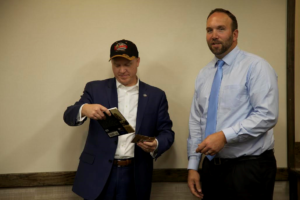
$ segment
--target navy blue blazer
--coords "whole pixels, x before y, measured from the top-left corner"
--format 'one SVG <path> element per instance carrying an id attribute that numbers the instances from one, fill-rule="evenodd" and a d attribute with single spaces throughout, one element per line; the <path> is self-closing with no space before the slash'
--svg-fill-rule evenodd
<path id="1" fill-rule="evenodd" d="M 80 196 L 86 199 L 96 199 L 100 194 L 109 176 L 111 170 L 118 141 L 118 137 L 110 138 L 104 131 L 96 120 L 90 119 L 89 130 L 88 135 L 84 149 L 81 155 L 73 187 L 73 191 Z M 156 137 L 159 143 L 156 159 L 163 153 L 170 148 L 174 140 L 174 133 L 172 130 L 172 124 L 168 112 L 168 104 L 165 93 L 161 90 L 157 88 L 144 83 L 140 80 L 139 85 L 139 91 L 137 115 L 136 128 L 136 133 L 147 136 Z M 94 81 L 87 83 L 80 100 L 73 105 L 67 108 L 64 114 L 64 122 L 71 126 L 77 126 L 83 123 L 77 123 L 77 117 L 80 108 L 84 103 L 95 104 L 100 104 L 108 108 L 118 107 L 118 101 L 116 85 L 116 78 L 99 81 Z M 143 200 L 150 199 L 152 177 L 153 165 L 153 159 L 149 153 L 145 152 L 139 147 L 135 145 L 134 175 L 137 199 Z"/>

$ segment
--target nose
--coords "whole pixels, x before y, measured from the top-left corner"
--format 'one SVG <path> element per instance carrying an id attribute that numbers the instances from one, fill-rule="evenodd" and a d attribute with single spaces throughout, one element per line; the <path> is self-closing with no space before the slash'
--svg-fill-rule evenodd
<path id="1" fill-rule="evenodd" d="M 213 40 L 218 39 L 218 36 L 217 31 L 213 30 L 212 33 L 212 39 L 215 39 Z"/>
<path id="2" fill-rule="evenodd" d="M 126 71 L 126 68 L 123 66 L 120 67 L 120 72 L 123 73 Z"/>

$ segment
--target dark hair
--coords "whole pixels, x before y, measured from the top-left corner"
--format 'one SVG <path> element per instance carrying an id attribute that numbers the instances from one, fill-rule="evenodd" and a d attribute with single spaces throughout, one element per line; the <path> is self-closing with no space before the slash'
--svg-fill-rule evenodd
<path id="1" fill-rule="evenodd" d="M 221 8 L 217 8 L 213 10 L 209 13 L 209 14 L 207 18 L 208 19 L 213 13 L 217 12 L 224 13 L 231 18 L 232 22 L 231 27 L 232 27 L 232 31 L 236 30 L 237 28 L 238 30 L 238 25 L 236 17 L 229 11 Z"/>

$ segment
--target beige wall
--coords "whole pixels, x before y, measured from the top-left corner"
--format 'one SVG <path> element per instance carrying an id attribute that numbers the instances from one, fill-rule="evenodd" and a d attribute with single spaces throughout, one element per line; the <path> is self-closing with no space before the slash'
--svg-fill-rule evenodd
<path id="1" fill-rule="evenodd" d="M 300 50 L 300 0 L 296 0 L 296 8 L 295 27 L 295 138 L 296 142 L 300 142 L 300 96 Z"/>
<path id="2" fill-rule="evenodd" d="M 86 82 L 93 80 L 112 77 L 111 67 L 108 61 L 110 45 L 116 40 L 125 38 L 133 41 L 138 45 L 141 61 L 138 74 L 141 80 L 163 89 L 167 95 L 176 138 L 173 147 L 155 163 L 155 168 L 183 168 L 187 167 L 186 142 L 188 135 L 188 118 L 197 74 L 213 57 L 206 44 L 205 37 L 206 17 L 211 10 L 217 7 L 222 7 L 230 10 L 237 16 L 239 24 L 239 48 L 264 57 L 275 69 L 278 75 L 280 98 L 280 116 L 275 129 L 275 152 L 279 167 L 287 167 L 286 156 L 286 0 L 221 1 L 177 0 L 157 0 L 147 1 L 133 0 L 129 1 L 109 0 L 90 1 L 68 0 L 41 1 L 37 0 L 9 1 L 0 1 L 0 65 L 1 69 L 0 76 L 1 107 L 0 124 L 0 174 L 11 173 L 62 171 L 76 170 L 79 156 L 87 135 L 88 123 L 80 127 L 68 127 L 62 120 L 63 113 L 67 106 L 73 104 L 81 95 Z"/>

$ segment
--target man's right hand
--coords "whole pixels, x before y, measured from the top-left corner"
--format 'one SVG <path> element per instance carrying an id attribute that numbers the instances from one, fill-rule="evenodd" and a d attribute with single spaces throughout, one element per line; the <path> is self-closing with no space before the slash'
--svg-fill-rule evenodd
<path id="1" fill-rule="evenodd" d="M 200 181 L 200 177 L 199 173 L 195 170 L 190 169 L 188 172 L 188 186 L 190 189 L 191 193 L 197 197 L 202 199 L 203 197 L 202 188 L 201 190 Z"/>
<path id="2" fill-rule="evenodd" d="M 82 107 L 81 114 L 83 118 L 85 116 L 91 119 L 98 120 L 102 120 L 106 119 L 104 112 L 108 115 L 111 116 L 111 114 L 109 110 L 105 107 L 99 104 L 84 104 Z"/>

